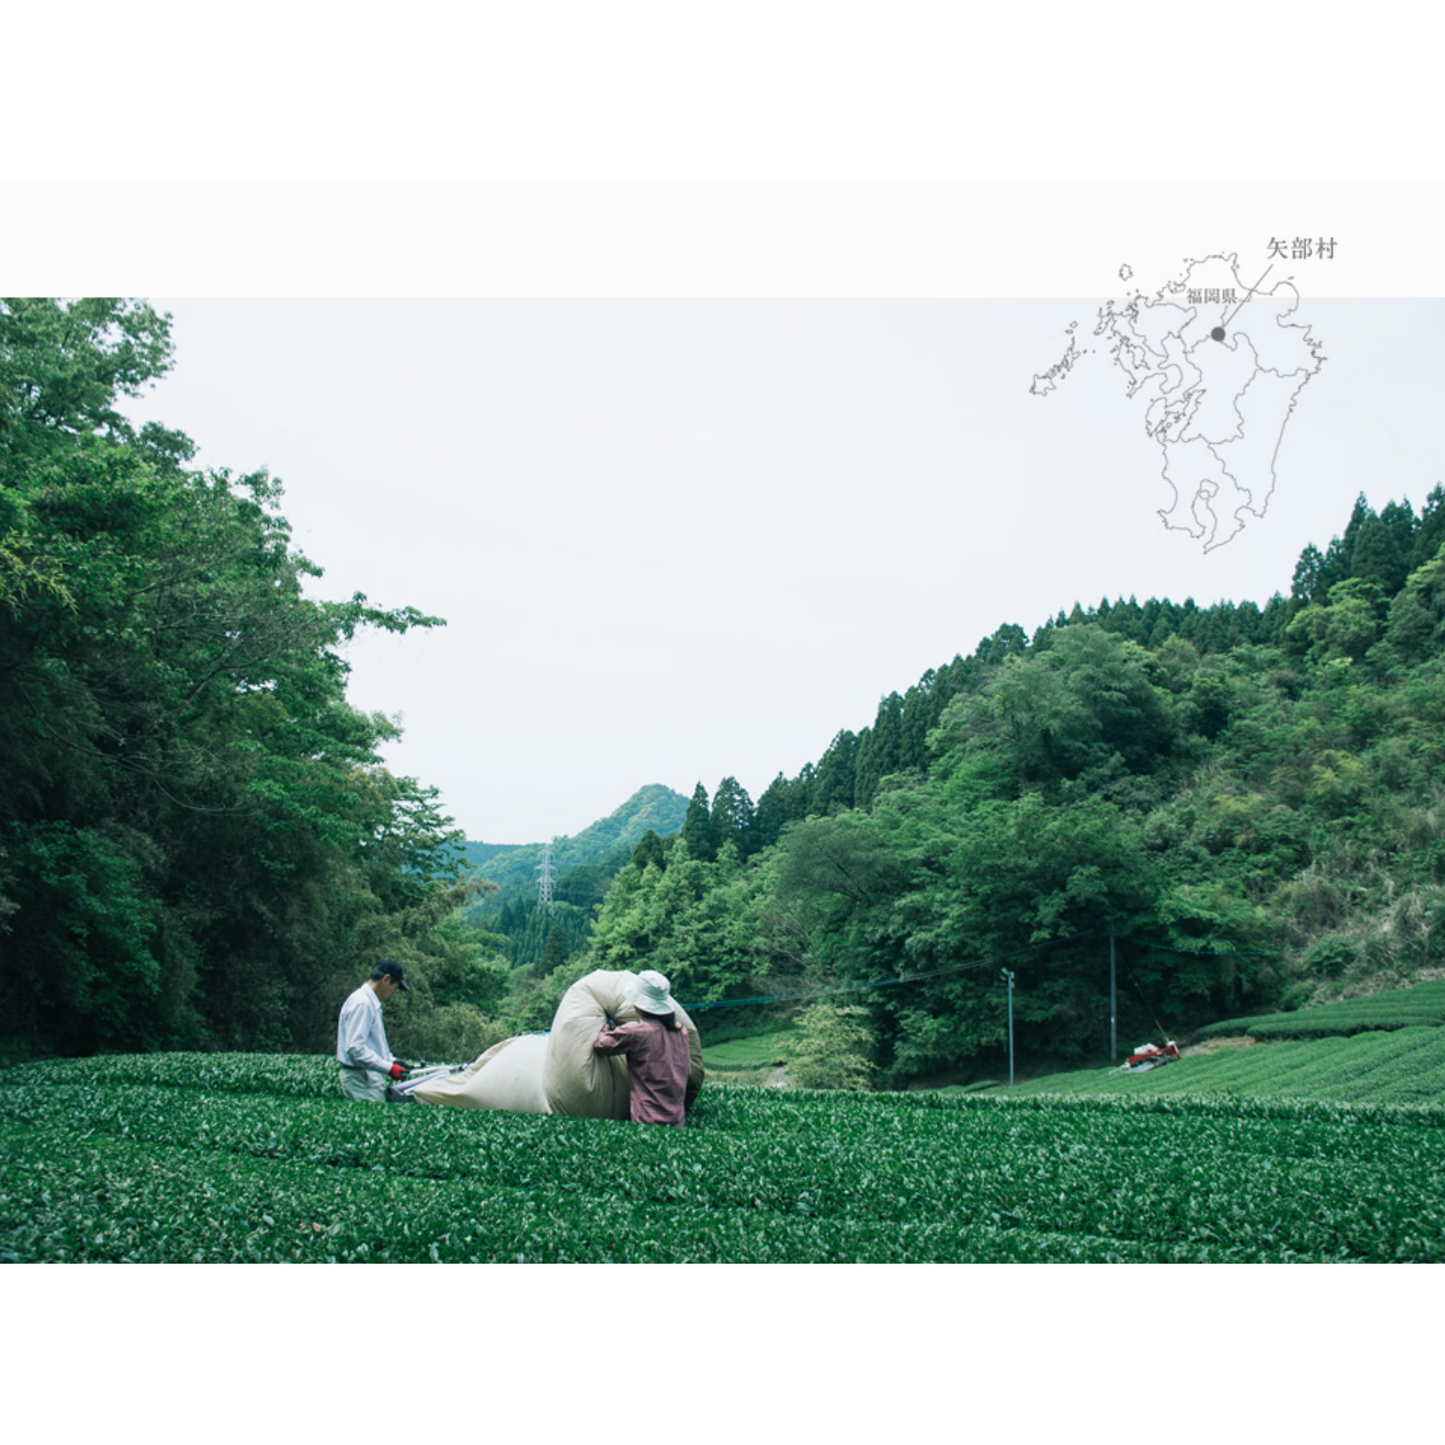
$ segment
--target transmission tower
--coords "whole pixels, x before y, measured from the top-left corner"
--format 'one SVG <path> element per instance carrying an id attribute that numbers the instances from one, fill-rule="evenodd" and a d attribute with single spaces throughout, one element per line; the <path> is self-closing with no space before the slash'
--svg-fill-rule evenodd
<path id="1" fill-rule="evenodd" d="M 539 906 L 544 907 L 551 914 L 554 910 L 552 887 L 553 880 L 552 863 L 552 843 L 543 843 L 541 859 L 535 870 L 539 872 L 538 889 L 538 898 Z"/>

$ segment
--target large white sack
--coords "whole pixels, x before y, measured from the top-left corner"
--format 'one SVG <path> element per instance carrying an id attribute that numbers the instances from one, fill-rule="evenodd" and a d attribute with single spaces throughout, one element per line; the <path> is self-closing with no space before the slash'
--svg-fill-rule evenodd
<path id="1" fill-rule="evenodd" d="M 627 999 L 637 979 L 633 972 L 598 970 L 578 981 L 563 995 L 549 1035 L 522 1035 L 503 1040 L 488 1050 L 464 1070 L 425 1081 L 410 1090 L 412 1097 L 426 1103 L 527 1113 L 552 1113 L 582 1117 L 625 1119 L 629 1118 L 629 1084 L 625 1057 L 597 1053 L 591 1045 L 609 1017 L 617 1023 L 634 1021 L 639 1015 Z M 700 1089 L 704 1073 L 699 1033 L 688 1015 L 679 1005 L 676 1010 L 688 1036 L 691 1064 L 685 1102 L 690 1105 Z"/>
<path id="2" fill-rule="evenodd" d="M 411 1091 L 412 1097 L 426 1103 L 534 1114 L 551 1113 L 543 1086 L 543 1069 L 548 1050 L 548 1037 L 544 1035 L 522 1035 L 503 1040 L 489 1049 L 463 1071 L 445 1075 L 419 1085 Z"/>
<path id="3" fill-rule="evenodd" d="M 597 1053 L 592 1046 L 609 1015 L 615 1024 L 637 1020 L 637 1011 L 627 1000 L 638 976 L 630 971 L 597 970 L 574 983 L 562 997 L 549 1034 L 542 1076 L 543 1093 L 552 1114 L 626 1120 L 629 1116 L 629 1088 L 625 1057 Z M 694 1024 L 679 1004 L 676 1011 L 687 1032 L 691 1059 L 685 1102 L 690 1105 L 701 1087 L 704 1073 L 700 1040 Z"/>

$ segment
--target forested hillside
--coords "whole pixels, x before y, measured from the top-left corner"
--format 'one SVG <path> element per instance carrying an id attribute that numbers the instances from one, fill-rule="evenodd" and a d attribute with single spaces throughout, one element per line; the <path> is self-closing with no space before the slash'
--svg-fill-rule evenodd
<path id="1" fill-rule="evenodd" d="M 274 478 L 190 468 L 195 447 L 181 432 L 129 425 L 118 406 L 166 372 L 171 358 L 168 318 L 137 302 L 0 301 L 0 1022 L 9 1052 L 174 1047 L 327 1048 L 340 1001 L 360 979 L 361 960 L 386 952 L 404 961 L 415 986 L 397 1047 L 433 1046 L 477 1029 L 482 1006 L 505 990 L 506 967 L 487 955 L 456 917 L 471 890 L 456 881 L 457 835 L 435 808 L 435 791 L 383 769 L 376 749 L 397 731 L 385 717 L 348 706 L 342 644 L 364 627 L 400 632 L 442 623 L 411 608 L 311 600 L 303 583 L 321 570 L 293 549 Z"/>
<path id="2" fill-rule="evenodd" d="M 560 836 L 551 840 L 553 872 L 558 876 L 596 864 L 621 849 L 629 851 L 649 829 L 663 836 L 677 831 L 686 815 L 687 799 L 661 784 L 648 784 L 637 791 L 610 814 L 572 836 Z M 487 902 L 494 910 L 508 899 L 534 890 L 543 844 L 497 845 L 466 841 L 461 845 L 465 862 L 498 888 Z"/>
<path id="3" fill-rule="evenodd" d="M 730 793 L 721 809 L 698 797 L 679 837 L 635 856 L 607 897 L 594 933 L 593 960 L 604 967 L 661 967 L 691 1002 L 837 990 L 836 1001 L 861 1006 L 873 1057 L 890 1083 L 966 1073 L 996 1061 L 1005 1039 L 1004 966 L 1015 972 L 1015 1035 L 1021 1053 L 1067 1060 L 1107 1047 L 1109 935 L 1116 937 L 1122 1030 L 1140 1035 L 1442 974 L 1445 759 L 1445 491 L 1436 485 L 1421 512 L 1394 502 L 1377 514 L 1361 496 L 1341 537 L 1301 555 L 1288 599 L 1211 607 L 1129 599 L 1060 615 L 1030 638 L 1011 625 L 881 704 L 872 727 L 839 733 L 818 763 L 771 784 L 756 804 Z"/>
<path id="4" fill-rule="evenodd" d="M 663 836 L 676 832 L 686 813 L 688 800 L 661 784 L 649 784 L 638 790 L 620 807 L 575 835 L 551 840 L 552 907 L 539 907 L 538 892 L 542 843 L 507 848 L 469 842 L 462 843 L 465 862 L 493 887 L 465 909 L 464 917 L 496 937 L 513 967 L 537 965 L 547 974 L 588 944 L 596 911 L 618 871 L 627 863 L 637 842 L 648 832 Z"/>

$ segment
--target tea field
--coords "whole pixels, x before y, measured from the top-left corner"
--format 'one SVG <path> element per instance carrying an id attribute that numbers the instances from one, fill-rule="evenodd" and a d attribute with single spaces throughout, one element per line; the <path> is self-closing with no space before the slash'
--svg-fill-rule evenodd
<path id="1" fill-rule="evenodd" d="M 795 1029 L 772 1031 L 730 1040 L 718 1044 L 704 1043 L 704 1053 L 707 1069 L 715 1074 L 746 1070 L 758 1070 L 786 1063 L 790 1056 L 797 1037 Z"/>
<path id="2" fill-rule="evenodd" d="M 12 1261 L 674 1261 L 795 1262 L 826 1261 L 1437 1261 L 1445 1258 L 1445 1107 L 1148 1093 L 1122 1097 L 814 1093 L 707 1085 L 683 1130 L 406 1105 L 364 1106 L 342 1100 L 327 1059 L 236 1055 L 158 1055 L 30 1064 L 0 1071 L 0 1259 Z M 1181 1063 L 1138 1079 L 1163 1087 Z"/>
<path id="3" fill-rule="evenodd" d="M 1262 1043 L 1247 1047 L 1220 1046 L 1215 1054 L 1186 1054 L 1182 1060 L 1141 1073 L 1106 1068 L 1051 1075 L 988 1092 L 995 1095 L 1036 1096 L 1065 1094 L 1083 1096 L 1115 1095 L 1120 1097 L 1193 1095 L 1232 1096 L 1384 1104 L 1445 1105 L 1445 1028 L 1414 1026 L 1313 1039 Z"/>
<path id="4" fill-rule="evenodd" d="M 1246 1033 L 1258 1040 L 1294 1038 L 1302 1039 L 1349 1035 L 1366 1031 L 1445 1025 L 1445 981 L 1433 980 L 1404 989 L 1382 991 L 1362 997 L 1295 1011 L 1227 1020 L 1204 1027 L 1197 1036 L 1205 1039 Z"/>

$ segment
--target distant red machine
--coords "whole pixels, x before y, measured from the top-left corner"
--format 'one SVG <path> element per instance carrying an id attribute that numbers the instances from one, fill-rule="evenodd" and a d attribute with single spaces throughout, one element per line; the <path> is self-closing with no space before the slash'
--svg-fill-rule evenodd
<path id="1" fill-rule="evenodd" d="M 1168 1039 L 1162 1046 L 1147 1043 L 1139 1046 L 1124 1063 L 1121 1070 L 1134 1072 L 1148 1070 L 1179 1059 L 1181 1055 L 1177 1042 Z"/>

